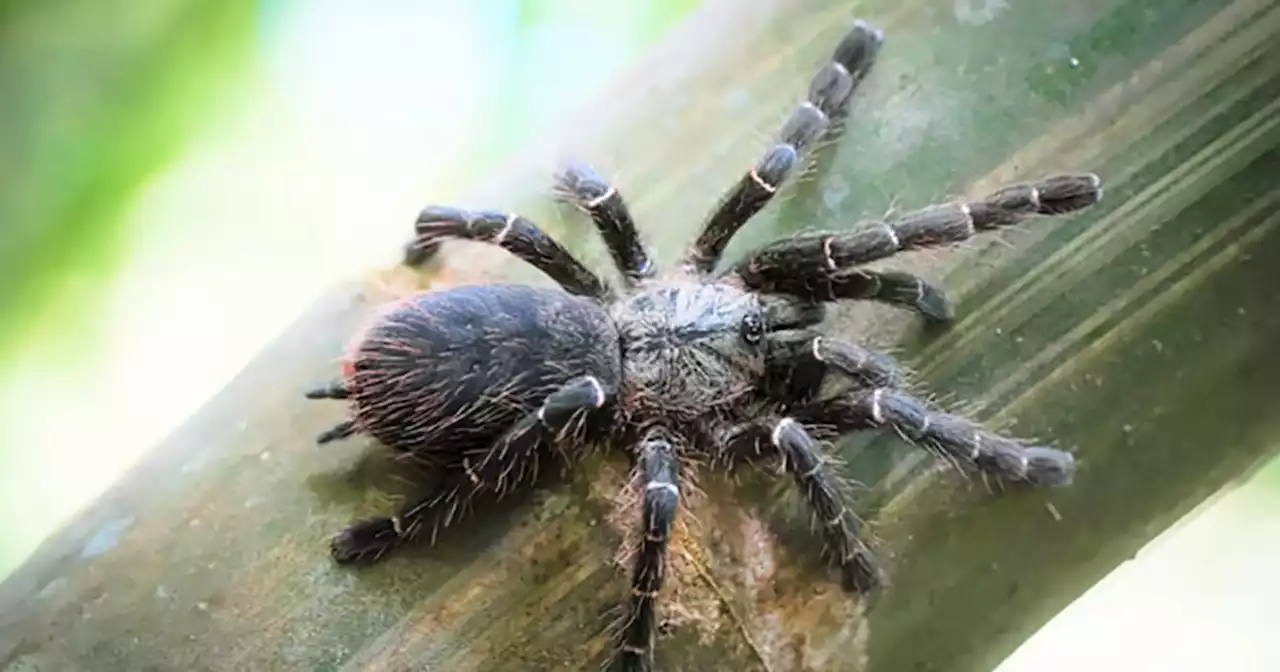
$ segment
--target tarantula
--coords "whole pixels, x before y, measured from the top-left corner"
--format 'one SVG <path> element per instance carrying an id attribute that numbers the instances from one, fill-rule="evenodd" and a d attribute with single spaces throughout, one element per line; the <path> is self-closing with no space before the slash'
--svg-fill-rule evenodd
<path id="1" fill-rule="evenodd" d="M 425 532 L 433 536 L 477 495 L 501 493 L 530 482 L 539 457 L 580 455 L 590 443 L 625 449 L 636 465 L 641 533 L 631 567 L 631 594 L 614 661 L 623 669 L 646 669 L 652 661 L 658 596 L 664 580 L 668 539 L 681 503 L 681 472 L 693 455 L 712 465 L 765 456 L 779 460 L 807 501 L 846 590 L 862 593 L 880 585 L 883 573 L 837 485 L 839 478 L 816 439 L 861 430 L 893 430 L 960 465 L 1014 483 L 1054 487 L 1070 483 L 1074 466 L 1072 455 L 1049 447 L 1027 446 L 937 409 L 899 389 L 897 366 L 888 356 L 815 330 L 829 302 L 856 299 L 897 304 L 938 322 L 952 319 L 953 308 L 941 290 L 910 274 L 867 270 L 860 265 L 911 249 L 952 243 L 1038 215 L 1058 215 L 1088 207 L 1100 199 L 1100 179 L 1092 174 L 1065 174 L 999 189 L 979 200 L 938 205 L 845 232 L 808 232 L 767 243 L 721 271 L 716 268 L 728 240 L 769 201 L 819 139 L 832 137 L 856 87 L 870 70 L 884 39 L 878 29 L 857 20 L 810 82 L 807 98 L 790 113 L 775 143 L 720 202 L 679 264 L 661 273 L 647 252 L 621 194 L 589 165 L 573 164 L 556 175 L 557 192 L 592 218 L 622 275 L 623 287 L 611 288 L 539 227 L 517 214 L 428 206 L 419 214 L 411 257 L 452 237 L 498 245 L 557 280 L 561 289 L 514 285 L 465 286 L 411 297 L 382 316 L 352 349 L 340 380 L 308 393 L 309 398 L 349 399 L 351 417 L 317 438 L 322 443 L 364 431 L 386 445 L 436 465 L 443 484 L 389 516 L 357 521 L 332 540 L 331 553 L 338 562 L 369 561 Z M 827 378 L 848 388 L 830 397 L 820 391 Z"/>

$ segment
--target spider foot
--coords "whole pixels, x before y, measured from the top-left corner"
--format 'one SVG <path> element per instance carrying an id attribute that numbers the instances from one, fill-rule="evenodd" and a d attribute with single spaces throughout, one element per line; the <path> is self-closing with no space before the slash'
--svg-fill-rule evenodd
<path id="1" fill-rule="evenodd" d="M 421 242 L 414 240 L 406 244 L 403 249 L 402 264 L 407 267 L 417 270 L 422 269 L 440 256 L 442 245 L 439 241 Z"/>
<path id="2" fill-rule="evenodd" d="M 919 297 L 912 305 L 930 321 L 940 323 L 948 323 L 953 321 L 955 317 L 955 306 L 942 290 L 927 284 L 921 283 L 922 288 Z"/>
<path id="3" fill-rule="evenodd" d="M 584 163 L 570 161 L 555 176 L 555 192 L 558 198 L 570 203 L 590 216 L 604 238 L 611 255 L 630 285 L 654 274 L 655 268 L 639 236 L 634 220 L 616 187 L 592 167 Z"/>
<path id="4" fill-rule="evenodd" d="M 863 549 L 856 552 L 846 561 L 841 565 L 842 587 L 847 591 L 863 595 L 867 595 L 878 591 L 885 583 L 884 575 L 875 556 L 870 550 Z"/>
<path id="5" fill-rule="evenodd" d="M 385 518 L 370 518 L 355 522 L 333 538 L 330 545 L 331 554 L 334 560 L 340 564 L 370 564 L 377 561 L 386 551 L 399 543 L 401 536 L 393 519 Z"/>
<path id="6" fill-rule="evenodd" d="M 995 452 L 990 456 L 982 456 L 977 460 L 979 468 L 999 474 L 1015 474 L 1010 480 L 1023 482 L 1034 487 L 1062 487 L 1072 484 L 1075 468 L 1075 460 L 1071 454 L 1057 449 L 1037 446 L 1021 448 L 1020 454 L 1011 451 Z"/>

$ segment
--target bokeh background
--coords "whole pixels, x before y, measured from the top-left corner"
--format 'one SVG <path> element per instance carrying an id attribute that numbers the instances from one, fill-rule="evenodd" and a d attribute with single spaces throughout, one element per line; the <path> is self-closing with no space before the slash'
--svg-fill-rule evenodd
<path id="1" fill-rule="evenodd" d="M 696 0 L 592 2 L 585 0 L 383 0 L 229 0 L 217 3 L 166 0 L 132 3 L 49 0 L 0 4 L 0 510 L 0 577 L 12 570 L 53 530 L 211 397 L 262 347 L 333 283 L 396 260 L 409 217 L 426 201 L 447 202 L 538 135 L 549 122 L 580 105 L 697 5 Z M 1280 472 L 1280 461 L 1159 538 L 1045 627 L 1006 662 L 1001 672 L 1070 669 L 1280 669 L 1280 648 L 1270 641 L 1280 596 Z M 955 2 L 955 12 L 998 11 L 1003 2 Z"/>

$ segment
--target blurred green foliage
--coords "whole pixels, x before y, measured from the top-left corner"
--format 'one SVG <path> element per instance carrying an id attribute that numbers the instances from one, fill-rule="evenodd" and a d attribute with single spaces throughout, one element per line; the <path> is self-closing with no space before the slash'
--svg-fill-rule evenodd
<path id="1" fill-rule="evenodd" d="M 121 213 L 147 177 L 162 168 L 203 125 L 232 103 L 237 81 L 253 63 L 258 16 L 290 4 L 290 0 L 231 0 L 216 3 L 164 0 L 135 3 L 100 3 L 81 0 L 49 0 L 39 3 L 12 1 L 0 5 L 0 88 L 7 102 L 0 106 L 0 340 L 0 362 L 18 341 L 38 338 L 47 347 L 92 326 L 94 292 L 121 262 Z M 698 0 L 661 0 L 620 4 L 605 11 L 588 0 L 488 0 L 496 22 L 511 22 L 511 43 L 499 46 L 510 55 L 504 108 L 518 112 L 504 115 L 484 144 L 473 170 L 488 165 L 513 151 L 557 110 L 532 115 L 524 101 L 535 87 L 547 87 L 546 79 L 527 76 L 527 57 L 538 31 L 558 25 L 623 24 L 634 48 L 651 42 L 695 5 Z M 559 85 L 573 86 L 575 73 L 567 71 Z"/>
<path id="2" fill-rule="evenodd" d="M 145 179 L 173 158 L 201 122 L 216 114 L 250 53 L 255 2 L 248 0 L 202 3 L 179 0 L 157 0 L 141 3 L 98 3 L 79 0 L 52 0 L 36 3 L 9 2 L 0 15 L 0 87 L 7 101 L 0 108 L 0 217 L 4 240 L 0 248 L 0 359 L 6 356 L 17 342 L 38 338 L 45 347 L 78 342 L 93 323 L 95 288 L 109 280 L 121 257 L 120 214 Z M 65 356 L 74 356 L 75 348 L 66 348 Z"/>

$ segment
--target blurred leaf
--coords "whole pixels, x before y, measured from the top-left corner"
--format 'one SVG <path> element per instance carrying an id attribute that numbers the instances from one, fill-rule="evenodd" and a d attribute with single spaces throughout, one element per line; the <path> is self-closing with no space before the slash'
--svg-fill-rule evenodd
<path id="1" fill-rule="evenodd" d="M 146 178 L 175 156 L 194 128 L 230 105 L 229 86 L 240 75 L 251 45 L 255 2 L 248 0 L 209 3 L 169 0 L 135 3 L 101 3 L 82 0 L 52 0 L 48 2 L 9 4 L 0 27 L 0 90 L 5 91 L 6 103 L 0 110 L 0 219 L 4 229 L 0 255 L 0 359 L 17 343 L 38 334 L 46 347 L 73 342 L 95 323 L 95 288 L 107 280 L 120 262 L 124 237 L 119 218 Z"/>

